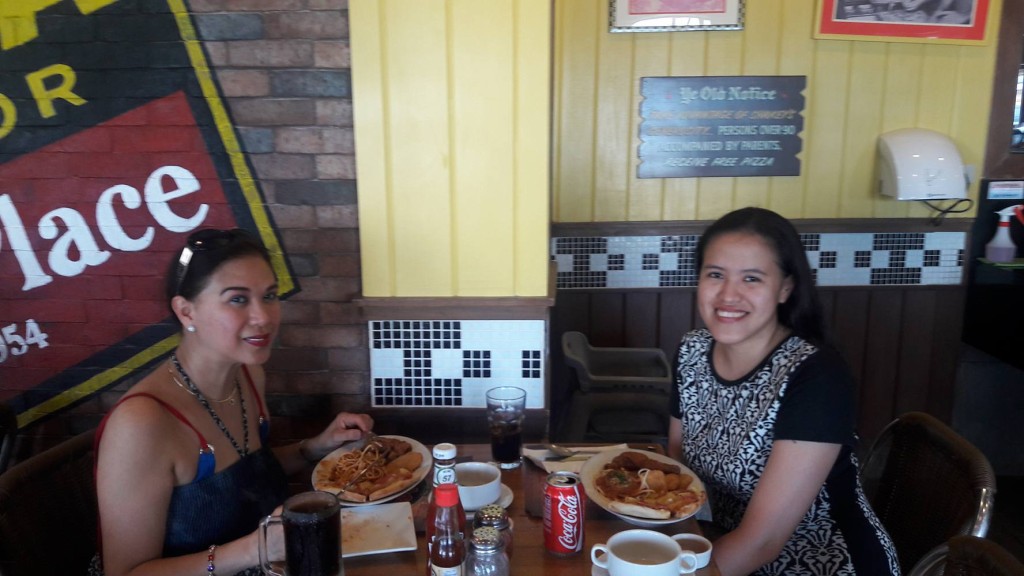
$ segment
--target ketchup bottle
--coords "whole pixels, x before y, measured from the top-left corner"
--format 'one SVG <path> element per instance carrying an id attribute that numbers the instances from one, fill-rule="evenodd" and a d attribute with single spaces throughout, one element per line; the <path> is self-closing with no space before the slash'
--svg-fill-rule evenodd
<path id="1" fill-rule="evenodd" d="M 434 460 L 433 481 L 433 488 L 431 493 L 427 495 L 428 501 L 426 515 L 424 519 L 425 540 L 427 547 L 428 559 L 430 554 L 434 529 L 434 519 L 437 513 L 436 492 L 439 486 L 445 484 L 457 485 L 457 479 L 454 467 L 458 449 L 451 443 L 440 443 L 435 446 L 432 452 Z M 466 537 L 466 517 L 456 489 L 457 507 L 459 522 L 458 530 Z M 430 576 L 429 561 L 427 575 Z"/>
<path id="2" fill-rule="evenodd" d="M 466 553 L 464 537 L 459 527 L 460 521 L 465 522 L 465 515 L 459 511 L 459 498 L 457 486 L 449 483 L 436 486 L 433 494 L 436 511 L 431 523 L 427 525 L 428 541 L 428 568 L 430 576 L 462 576 Z"/>

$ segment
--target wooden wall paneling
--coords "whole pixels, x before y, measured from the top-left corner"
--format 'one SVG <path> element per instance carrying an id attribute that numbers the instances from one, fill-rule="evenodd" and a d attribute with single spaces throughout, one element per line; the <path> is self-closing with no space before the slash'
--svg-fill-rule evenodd
<path id="1" fill-rule="evenodd" d="M 876 202 L 874 170 L 876 143 L 885 102 L 881 97 L 884 87 L 884 75 L 878 71 L 884 69 L 886 58 L 886 44 L 878 42 L 857 42 L 851 55 L 849 72 L 850 86 L 856 86 L 866 97 L 849 102 L 844 137 L 838 212 L 845 218 L 856 217 L 871 217 Z"/>
<path id="2" fill-rule="evenodd" d="M 955 286 L 917 287 L 822 287 L 820 293 L 833 342 L 849 365 L 858 386 L 858 428 L 862 449 L 866 449 L 884 426 L 900 413 L 913 410 L 925 411 L 948 422 L 951 418 L 956 369 L 960 348 L 964 288 Z M 572 382 L 561 353 L 561 334 L 566 330 L 580 330 L 597 346 L 654 346 L 662 348 L 673 366 L 680 338 L 688 331 L 703 326 L 696 308 L 696 290 L 691 288 L 671 288 L 663 290 L 583 291 L 560 291 L 552 312 L 551 357 L 553 426 L 560 423 L 558 413 L 567 407 Z"/>
<path id="3" fill-rule="evenodd" d="M 745 5 L 745 17 L 749 22 L 757 21 L 763 25 L 746 28 L 743 34 L 742 59 L 742 75 L 761 75 L 772 76 L 778 74 L 780 37 L 782 32 L 781 13 L 776 3 L 750 2 Z M 746 177 L 738 180 L 734 200 L 735 206 L 768 206 L 770 185 L 776 180 L 772 177 Z"/>
<path id="4" fill-rule="evenodd" d="M 606 11 L 592 9 L 593 0 L 559 0 L 556 4 L 555 65 L 556 79 L 553 95 L 553 113 L 552 196 L 552 220 L 561 222 L 592 221 L 594 216 L 593 207 L 594 179 L 593 164 L 595 117 L 597 98 L 598 35 L 594 33 L 608 17 Z"/>
<path id="5" fill-rule="evenodd" d="M 704 76 L 708 49 L 708 34 L 696 33 L 673 33 L 669 35 L 670 67 L 669 76 Z M 663 218 L 667 221 L 684 221 L 697 219 L 699 199 L 699 178 L 669 178 L 663 180 Z"/>
<path id="6" fill-rule="evenodd" d="M 932 334 L 932 344 L 933 354 L 931 368 L 932 380 L 925 410 L 948 423 L 952 421 L 956 377 L 962 344 L 961 337 L 963 330 L 963 313 L 967 289 L 959 287 L 955 289 L 939 290 L 937 294 L 935 329 Z"/>
<path id="7" fill-rule="evenodd" d="M 394 253 L 387 255 L 394 260 L 394 293 L 377 295 L 418 297 L 423 296 L 453 295 L 453 248 L 450 162 L 439 162 L 440 153 L 424 153 L 428 151 L 452 152 L 450 93 L 448 85 L 439 82 L 450 74 L 447 37 L 450 32 L 445 12 L 438 10 L 439 2 L 422 2 L 400 7 L 393 2 L 385 4 L 385 42 L 393 48 L 385 56 L 386 74 L 384 99 L 389 127 L 387 155 L 402 169 L 388 170 L 388 223 Z M 414 233 L 423 230 L 423 222 L 431 222 L 430 234 Z M 416 50 L 398 48 L 415 44 Z"/>
<path id="8" fill-rule="evenodd" d="M 688 290 L 684 291 L 674 291 L 661 293 L 661 321 L 658 346 L 664 350 L 669 359 L 671 364 L 677 351 L 679 342 L 684 334 L 695 327 L 698 315 L 695 309 L 696 303 L 696 290 Z"/>
<path id="9" fill-rule="evenodd" d="M 843 154 L 843 137 L 848 119 L 847 110 L 851 96 L 848 72 L 853 41 L 819 41 L 813 70 L 808 76 L 804 131 L 804 147 L 802 169 L 806 186 L 800 217 L 831 218 L 839 217 L 839 192 L 842 188 L 841 173 L 835 169 L 837 164 L 842 164 Z M 790 218 L 799 217 L 794 214 L 783 214 Z"/>
<path id="10" fill-rule="evenodd" d="M 665 34 L 624 34 L 633 40 L 632 63 L 634 80 L 630 83 L 633 90 L 628 115 L 631 120 L 629 141 L 624 155 L 619 151 L 612 151 L 612 161 L 620 161 L 629 158 L 629 179 L 626 190 L 626 213 L 620 217 L 606 219 L 613 221 L 655 221 L 665 219 L 662 209 L 665 178 L 636 178 L 636 171 L 639 161 L 636 153 L 640 144 L 639 131 L 640 116 L 638 112 L 642 99 L 640 95 L 640 83 L 643 77 L 660 77 L 669 75 L 671 51 L 666 50 Z"/>
<path id="11" fill-rule="evenodd" d="M 834 302 L 830 324 L 833 341 L 852 371 L 854 379 L 861 391 L 859 395 L 859 404 L 864 405 L 865 372 L 866 340 L 867 340 L 870 296 L 866 289 L 843 289 L 839 290 L 823 290 L 821 294 L 830 296 Z"/>
<path id="12" fill-rule="evenodd" d="M 887 57 L 884 75 L 884 88 L 881 97 L 885 104 L 882 108 L 879 130 L 879 134 L 913 126 L 920 100 L 921 81 L 921 72 L 925 58 L 925 45 L 910 43 L 886 43 Z M 907 217 L 910 202 L 888 202 L 875 202 L 873 215 L 877 217 Z"/>
<path id="13" fill-rule="evenodd" d="M 860 431 L 865 441 L 870 442 L 894 416 L 894 392 L 898 385 L 898 369 L 902 308 L 902 290 L 879 289 L 871 292 L 868 312 L 866 342 L 866 354 L 864 360 L 860 414 Z"/>
<path id="14" fill-rule="evenodd" d="M 453 231 L 454 295 L 500 296 L 517 294 L 514 261 L 517 247 L 515 229 L 517 168 L 516 157 L 516 87 L 519 83 L 515 73 L 514 39 L 516 32 L 512 6 L 494 2 L 493 26 L 479 26 L 482 5 L 465 1 L 447 3 L 450 34 L 448 57 L 450 67 L 447 78 L 452 115 L 449 121 L 454 152 L 450 154 L 451 178 L 450 202 Z M 524 190 L 520 197 L 529 195 Z"/>
<path id="15" fill-rule="evenodd" d="M 990 109 L 988 137 L 986 141 L 985 160 L 982 177 L 994 179 L 1015 179 L 1024 175 L 1024 154 L 1011 152 L 1011 143 L 1016 85 L 1024 41 L 1024 2 L 1008 0 L 1003 3 Z"/>
<path id="16" fill-rule="evenodd" d="M 633 127 L 633 113 L 623 113 L 634 110 L 633 101 L 636 85 L 632 68 L 633 34 L 614 34 L 606 33 L 598 35 L 595 90 L 597 91 L 597 100 L 593 113 L 595 120 L 592 149 L 593 159 L 593 216 L 595 220 L 625 220 L 628 211 L 629 193 L 629 183 L 633 178 L 631 154 L 623 157 L 621 151 L 628 148 L 635 137 Z"/>
<path id="17" fill-rule="evenodd" d="M 905 412 L 925 409 L 933 376 L 931 368 L 933 345 L 932 335 L 935 329 L 936 295 L 935 290 L 906 292 L 903 301 L 901 321 L 900 352 L 896 393 L 894 400 L 894 416 Z"/>
<path id="18" fill-rule="evenodd" d="M 659 293 L 652 291 L 625 293 L 625 309 L 623 341 L 623 346 L 630 347 L 657 347 L 660 321 L 660 312 Z"/>
<path id="19" fill-rule="evenodd" d="M 609 293 L 594 293 L 591 297 L 591 307 L 589 311 L 590 323 L 590 329 L 587 334 L 592 346 L 621 346 L 623 331 L 624 305 L 625 298 L 623 293 L 609 291 Z"/>
<path id="20" fill-rule="evenodd" d="M 804 76 L 812 69 L 816 48 L 821 42 L 812 38 L 811 25 L 814 20 L 814 3 L 803 0 L 783 0 L 781 11 L 776 4 L 775 10 L 779 15 L 780 35 L 779 50 L 777 55 L 779 62 L 778 74 Z M 769 203 L 766 207 L 791 217 L 803 213 L 804 188 L 807 180 L 808 162 L 806 140 L 808 136 L 806 116 L 805 123 L 801 136 L 805 142 L 803 150 L 799 156 L 801 163 L 801 175 L 793 177 L 776 177 L 772 179 Z M 805 103 L 811 94 L 804 89 Z"/>
<path id="21" fill-rule="evenodd" d="M 559 291 L 556 295 L 556 303 L 551 312 L 549 340 L 549 375 L 550 423 L 552 430 L 557 430 L 563 421 L 567 412 L 571 393 L 575 385 L 575 381 L 564 361 L 561 343 L 563 332 L 573 330 L 589 334 L 590 320 L 590 294 L 585 292 L 571 291 Z"/>
<path id="22" fill-rule="evenodd" d="M 827 334 L 833 334 L 835 325 L 833 317 L 835 313 L 835 294 L 831 291 L 826 291 L 819 288 L 818 291 L 819 298 L 822 308 L 823 317 Z"/>

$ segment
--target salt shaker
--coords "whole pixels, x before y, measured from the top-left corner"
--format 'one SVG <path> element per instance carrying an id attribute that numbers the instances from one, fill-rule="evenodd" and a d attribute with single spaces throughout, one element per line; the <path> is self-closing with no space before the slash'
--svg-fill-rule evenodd
<path id="1" fill-rule="evenodd" d="M 512 523 L 505 509 L 499 504 L 490 504 L 481 508 L 476 512 L 473 523 L 473 528 L 491 527 L 497 530 L 503 541 L 506 554 L 510 560 L 513 553 L 513 542 Z"/>
<path id="2" fill-rule="evenodd" d="M 503 541 L 498 531 L 490 527 L 482 527 L 474 530 L 472 538 L 469 543 L 469 551 L 466 558 L 465 569 L 466 576 L 510 576 L 510 565 L 508 557 L 505 553 Z"/>

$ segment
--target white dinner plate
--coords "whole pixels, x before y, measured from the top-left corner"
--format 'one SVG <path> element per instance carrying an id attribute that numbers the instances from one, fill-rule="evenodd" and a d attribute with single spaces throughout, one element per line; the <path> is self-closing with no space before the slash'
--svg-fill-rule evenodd
<path id="1" fill-rule="evenodd" d="M 679 522 L 693 515 L 697 511 L 681 518 L 657 519 L 640 518 L 616 512 L 608 508 L 610 500 L 598 491 L 594 482 L 594 478 L 604 467 L 609 462 L 623 452 L 638 452 L 661 462 L 678 466 L 682 473 L 690 474 L 694 479 L 693 483 L 702 493 L 705 489 L 699 478 L 688 468 L 670 457 L 647 451 L 635 449 L 621 449 L 604 451 L 593 456 L 583 465 L 580 474 L 587 496 L 601 507 L 616 516 L 631 524 L 646 528 L 655 528 Z"/>
<path id="2" fill-rule="evenodd" d="M 342 558 L 357 556 L 413 550 L 418 546 L 414 528 L 411 505 L 407 502 L 398 502 L 369 507 L 357 507 L 341 509 Z"/>
<path id="3" fill-rule="evenodd" d="M 391 438 L 405 441 L 411 445 L 413 451 L 420 453 L 423 457 L 419 467 L 413 471 L 413 482 L 404 489 L 389 496 L 374 501 L 362 502 L 356 502 L 339 497 L 339 502 L 344 506 L 370 506 L 388 502 L 402 495 L 416 487 L 428 474 L 432 468 L 433 462 L 431 453 L 422 443 L 407 437 L 396 435 L 382 435 L 381 437 Z M 323 458 L 314 468 L 311 479 L 313 488 L 338 494 L 338 488 L 325 483 L 319 478 L 325 478 L 342 454 L 363 448 L 365 444 L 365 439 L 340 447 Z"/>

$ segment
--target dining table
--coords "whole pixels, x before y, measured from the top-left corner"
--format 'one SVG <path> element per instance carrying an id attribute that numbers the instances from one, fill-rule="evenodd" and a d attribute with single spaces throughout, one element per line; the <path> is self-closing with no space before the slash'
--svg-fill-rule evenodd
<path id="1" fill-rule="evenodd" d="M 507 511 L 513 526 L 513 553 L 510 559 L 512 575 L 587 576 L 592 574 L 591 548 L 596 544 L 606 543 L 611 536 L 621 531 L 638 528 L 605 510 L 589 499 L 585 510 L 583 549 L 579 552 L 566 556 L 556 555 L 545 550 L 543 527 L 543 510 L 544 488 L 547 472 L 525 458 L 518 468 L 501 470 L 501 481 L 512 491 L 513 497 Z M 426 549 L 422 527 L 418 525 L 416 550 L 349 557 L 344 559 L 345 576 L 397 576 L 426 574 Z M 491 444 L 457 444 L 459 461 L 491 461 Z M 669 535 L 685 532 L 701 534 L 700 525 L 692 517 L 671 524 L 650 528 Z M 414 511 L 422 512 L 425 489 L 410 491 Z M 719 571 L 713 563 L 696 571 L 695 576 L 719 576 Z M 661 450 L 660 446 L 630 446 L 636 448 Z"/>

